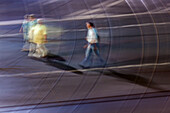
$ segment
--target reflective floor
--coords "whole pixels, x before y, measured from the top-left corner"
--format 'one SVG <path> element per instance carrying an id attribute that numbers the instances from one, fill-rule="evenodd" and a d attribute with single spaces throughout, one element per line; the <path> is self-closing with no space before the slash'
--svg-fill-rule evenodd
<path id="1" fill-rule="evenodd" d="M 35 0 L 0 0 L 0 17 L 0 113 L 169 113 L 170 97 L 170 40 L 169 36 L 170 23 L 169 18 L 170 4 L 170 0 Z M 44 17 L 48 32 L 48 42 L 46 46 L 51 53 L 45 58 L 31 58 L 27 56 L 29 52 L 22 52 L 21 49 L 23 45 L 23 35 L 19 31 L 24 15 L 34 13 L 38 19 Z M 97 65 L 87 69 L 84 69 L 78 65 L 83 59 L 86 51 L 83 47 L 86 43 L 85 39 L 87 32 L 85 24 L 88 20 L 94 22 L 101 38 L 100 47 L 100 51 L 101 55 L 106 62 L 104 66 Z M 97 62 L 95 58 L 94 62 Z"/>

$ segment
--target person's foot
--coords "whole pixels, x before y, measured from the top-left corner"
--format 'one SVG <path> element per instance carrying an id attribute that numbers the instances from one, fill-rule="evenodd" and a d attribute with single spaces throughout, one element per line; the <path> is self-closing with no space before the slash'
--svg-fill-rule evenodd
<path id="1" fill-rule="evenodd" d="M 85 66 L 87 67 L 83 67 L 83 69 L 89 69 L 91 67 L 89 66 Z"/>
<path id="2" fill-rule="evenodd" d="M 81 64 L 78 65 L 84 69 L 87 69 L 91 67 L 89 66 L 85 66 Z"/>
<path id="3" fill-rule="evenodd" d="M 42 58 L 41 57 L 39 54 L 35 53 L 31 56 L 38 58 Z"/>
<path id="4" fill-rule="evenodd" d="M 29 53 L 28 56 L 31 57 L 33 56 L 33 53 Z"/>
<path id="5" fill-rule="evenodd" d="M 24 52 L 29 51 L 29 49 L 23 49 L 20 51 Z"/>
<path id="6" fill-rule="evenodd" d="M 48 53 L 44 54 L 40 57 L 44 58 L 47 57 L 48 54 L 46 54 Z"/>
<path id="7" fill-rule="evenodd" d="M 81 64 L 81 63 L 77 64 L 81 67 L 83 67 L 85 66 Z"/>

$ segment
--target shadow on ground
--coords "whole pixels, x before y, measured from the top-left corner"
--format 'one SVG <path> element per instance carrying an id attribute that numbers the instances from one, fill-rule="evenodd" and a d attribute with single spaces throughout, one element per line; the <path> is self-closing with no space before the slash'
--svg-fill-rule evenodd
<path id="1" fill-rule="evenodd" d="M 44 58 L 49 59 L 51 59 L 61 61 L 67 61 L 62 57 L 51 53 L 47 53 L 49 54 Z"/>
<path id="2" fill-rule="evenodd" d="M 66 60 L 62 57 L 57 55 L 51 54 L 52 53 L 48 54 L 45 58 L 38 58 L 32 57 L 33 60 L 41 61 L 42 62 L 46 63 L 46 64 L 57 68 L 60 69 L 72 72 L 73 73 L 79 74 L 83 74 L 83 72 L 79 71 L 75 68 L 66 64 L 65 63 Z"/>
<path id="3" fill-rule="evenodd" d="M 150 88 L 156 90 L 160 90 L 158 91 L 162 90 L 160 91 L 165 90 L 167 90 L 160 87 L 160 86 L 153 81 L 150 81 L 149 79 L 139 76 L 141 75 L 127 74 L 123 73 L 115 71 L 115 70 L 108 69 L 108 70 L 103 71 L 105 72 L 97 71 L 103 73 L 103 75 L 104 75 L 116 78 L 120 78 L 134 84 L 138 84 L 138 85 Z"/>
<path id="4" fill-rule="evenodd" d="M 155 64 L 155 60 L 156 56 L 151 56 L 147 57 L 144 57 L 143 59 L 140 58 L 128 59 L 121 61 L 116 62 L 116 58 L 114 62 L 114 59 L 113 62 L 111 62 L 107 63 L 107 67 L 119 66 L 130 65 L 135 65 L 149 64 L 147 63 L 151 64 Z M 170 62 L 169 55 L 161 55 L 159 58 L 159 62 L 158 65 L 159 63 Z M 141 64 L 141 60 L 142 60 L 142 64 Z"/>

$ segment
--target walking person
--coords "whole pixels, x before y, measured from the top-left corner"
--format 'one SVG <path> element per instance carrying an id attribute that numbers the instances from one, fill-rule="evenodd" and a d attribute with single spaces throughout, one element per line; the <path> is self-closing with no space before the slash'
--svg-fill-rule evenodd
<path id="1" fill-rule="evenodd" d="M 99 51 L 99 37 L 96 29 L 95 28 L 94 24 L 91 22 L 86 22 L 86 26 L 88 30 L 87 36 L 86 39 L 86 41 L 89 43 L 83 47 L 86 48 L 85 58 L 84 59 L 79 65 L 85 68 L 90 68 L 88 67 L 92 66 L 93 60 L 93 54 L 95 54 L 102 65 L 104 64 L 104 61 L 101 57 Z"/>
<path id="2" fill-rule="evenodd" d="M 21 27 L 19 31 L 20 33 L 23 32 L 24 38 L 24 43 L 23 47 L 21 51 L 29 51 L 29 39 L 28 35 L 29 25 L 29 19 L 27 13 L 24 17 L 24 20 Z"/>
<path id="3" fill-rule="evenodd" d="M 33 43 L 37 44 L 36 45 L 36 50 L 34 54 L 32 55 L 35 57 L 39 57 L 37 58 L 44 57 L 47 55 L 48 51 L 45 46 L 45 43 L 47 43 L 47 32 L 46 27 L 47 26 L 43 25 L 43 21 L 42 19 L 38 19 L 37 21 L 37 25 L 32 28 L 31 31 L 33 35 Z"/>
<path id="4" fill-rule="evenodd" d="M 34 14 L 30 14 L 29 17 L 29 21 L 30 19 L 28 26 L 29 24 L 29 30 L 28 28 L 29 36 L 29 44 L 30 42 L 29 52 L 28 56 L 32 56 L 35 52 L 36 49 L 36 45 L 33 41 L 34 36 L 33 35 L 33 31 L 31 29 L 37 25 L 37 19 L 36 19 Z"/>

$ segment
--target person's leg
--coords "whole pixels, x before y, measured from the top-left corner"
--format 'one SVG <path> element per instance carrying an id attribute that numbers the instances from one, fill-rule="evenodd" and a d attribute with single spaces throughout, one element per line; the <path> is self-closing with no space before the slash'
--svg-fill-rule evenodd
<path id="1" fill-rule="evenodd" d="M 41 45 L 39 44 L 37 44 L 36 51 L 37 55 L 41 56 L 42 52 L 41 51 Z"/>
<path id="2" fill-rule="evenodd" d="M 32 49 L 33 47 L 32 43 L 30 43 L 29 52 L 28 56 L 32 56 L 33 54 L 32 50 L 34 49 Z"/>
<path id="3" fill-rule="evenodd" d="M 39 56 L 44 57 L 47 55 L 48 51 L 45 46 L 44 44 L 41 44 L 39 49 L 41 54 L 41 55 Z"/>
<path id="4" fill-rule="evenodd" d="M 26 41 L 25 41 L 23 46 L 22 51 L 29 51 L 29 43 Z"/>
<path id="5" fill-rule="evenodd" d="M 99 45 L 97 44 L 95 44 L 94 51 L 95 55 L 97 56 L 100 61 L 100 62 L 104 63 L 104 61 L 100 54 L 99 49 Z"/>
<path id="6" fill-rule="evenodd" d="M 92 53 L 92 49 L 90 44 L 89 44 L 86 50 L 85 55 L 85 57 L 84 60 L 79 64 L 86 67 L 89 67 L 90 66 L 92 62 L 91 61 Z"/>
<path id="7" fill-rule="evenodd" d="M 22 51 L 29 51 L 29 46 L 28 37 L 27 33 L 24 33 L 24 44 L 22 48 Z"/>
<path id="8" fill-rule="evenodd" d="M 37 43 L 36 50 L 33 54 L 32 56 L 39 58 L 41 57 L 40 45 L 38 44 Z"/>
<path id="9" fill-rule="evenodd" d="M 36 44 L 31 42 L 30 43 L 29 52 L 28 56 L 31 56 L 35 53 L 36 49 Z"/>

